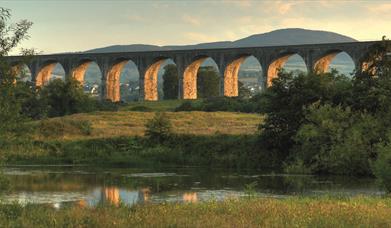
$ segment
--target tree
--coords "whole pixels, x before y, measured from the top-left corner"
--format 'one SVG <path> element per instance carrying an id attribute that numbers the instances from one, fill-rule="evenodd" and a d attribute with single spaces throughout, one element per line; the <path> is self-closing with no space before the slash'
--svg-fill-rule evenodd
<path id="1" fill-rule="evenodd" d="M 354 112 L 349 106 L 344 108 L 339 105 L 334 107 L 329 104 L 322 105 L 316 104 L 312 104 L 306 111 L 305 118 L 307 122 L 301 125 L 295 137 L 297 144 L 295 156 L 296 161 L 302 161 L 304 166 L 308 168 L 314 173 L 326 173 L 352 175 L 371 175 L 370 162 L 375 156 L 375 144 L 379 142 L 383 137 L 382 133 L 383 129 L 382 125 L 378 119 L 367 113 Z"/>
<path id="2" fill-rule="evenodd" d="M 15 75 L 9 64 L 5 59 L 5 58 L 9 53 L 11 51 L 19 45 L 21 41 L 28 38 L 28 31 L 32 25 L 30 21 L 23 20 L 16 23 L 10 23 L 9 21 L 11 17 L 10 10 L 4 8 L 0 8 L 0 124 L 0 144 L 13 137 L 13 133 L 17 131 L 23 118 L 20 114 L 21 104 L 20 106 L 20 101 L 16 95 L 17 88 L 15 85 Z M 22 51 L 26 54 L 30 53 L 27 51 Z"/>
<path id="3" fill-rule="evenodd" d="M 338 105 L 345 102 L 350 96 L 351 86 L 351 82 L 348 78 L 333 72 L 320 75 L 303 73 L 296 76 L 291 73 L 281 71 L 276 79 L 274 79 L 272 84 L 258 99 L 258 103 L 262 113 L 266 114 L 266 119 L 260 126 L 260 143 L 269 149 L 275 157 L 276 161 L 280 161 L 286 159 L 290 154 L 295 143 L 293 138 L 302 124 L 306 123 L 304 108 L 316 102 L 320 102 L 320 104 L 329 103 Z"/>
<path id="4" fill-rule="evenodd" d="M 198 72 L 197 75 L 197 97 L 200 98 L 205 98 L 218 97 L 219 95 L 220 78 L 218 73 L 215 69 L 215 68 L 211 66 L 206 66 L 208 67 L 200 67 Z"/>
<path id="5" fill-rule="evenodd" d="M 162 77 L 163 77 L 163 95 L 165 100 L 170 99 L 176 99 L 178 96 L 178 81 L 179 79 L 177 69 L 175 65 L 173 64 L 169 64 L 164 67 L 164 69 L 165 71 Z"/>
<path id="6" fill-rule="evenodd" d="M 148 121 L 145 126 L 146 127 L 145 136 L 151 140 L 160 143 L 169 138 L 172 133 L 172 128 L 171 123 L 169 119 L 166 114 L 166 113 L 162 112 L 159 112 L 155 113 L 154 118 Z"/>
<path id="7" fill-rule="evenodd" d="M 60 79 L 56 79 L 52 81 L 47 85 L 40 90 L 39 96 L 42 102 L 47 104 L 49 108 L 48 113 L 48 117 L 62 116 L 76 113 L 93 111 L 95 108 L 95 101 L 89 95 L 84 93 L 82 85 L 75 79 L 71 77 L 66 77 L 68 78 L 64 81 Z"/>
<path id="8" fill-rule="evenodd" d="M 28 38 L 28 31 L 33 23 L 23 20 L 17 23 L 10 23 L 9 21 L 11 17 L 10 10 L 0 7 L 0 152 L 10 140 L 14 140 L 20 132 L 23 118 L 20 114 L 20 103 L 16 95 L 15 76 L 10 66 L 5 59 L 9 52 L 19 45 L 21 41 Z M 0 191 L 6 190 L 6 186 L 8 186 L 8 181 L 0 174 Z M 0 156 L 0 165 L 3 158 Z"/>

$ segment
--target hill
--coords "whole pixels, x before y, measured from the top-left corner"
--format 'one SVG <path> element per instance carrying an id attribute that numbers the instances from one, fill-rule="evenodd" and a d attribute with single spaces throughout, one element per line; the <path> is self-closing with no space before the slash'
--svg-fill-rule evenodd
<path id="1" fill-rule="evenodd" d="M 85 52 L 92 53 L 124 52 L 148 51 L 169 50 L 203 49 L 208 48 L 228 48 L 243 47 L 266 46 L 289 45 L 303 44 L 326 43 L 355 42 L 358 40 L 337 33 L 325 31 L 311 30 L 296 28 L 291 28 L 287 29 L 281 29 L 261 34 L 257 34 L 241 39 L 234 41 L 224 41 L 207 43 L 203 43 L 192 45 L 161 46 L 142 44 L 120 45 L 116 45 L 94 49 Z"/>

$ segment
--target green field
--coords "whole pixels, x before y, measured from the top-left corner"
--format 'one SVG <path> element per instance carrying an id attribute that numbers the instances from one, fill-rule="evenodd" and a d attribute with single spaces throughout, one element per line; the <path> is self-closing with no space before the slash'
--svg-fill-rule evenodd
<path id="1" fill-rule="evenodd" d="M 68 116 L 48 119 L 43 121 L 38 121 L 31 123 L 35 130 L 34 139 L 44 141 L 51 140 L 77 140 L 97 138 L 111 138 L 123 136 L 143 136 L 145 131 L 145 123 L 154 116 L 154 112 L 119 111 L 117 112 L 99 112 L 83 114 L 76 114 Z M 258 125 L 263 121 L 263 116 L 256 114 L 239 113 L 221 112 L 167 112 L 173 128 L 173 133 L 182 135 L 186 134 L 197 135 L 213 135 L 217 133 L 221 134 L 238 135 L 248 135 L 256 133 Z M 80 123 L 89 122 L 92 127 L 91 131 L 86 134 L 78 128 Z"/>

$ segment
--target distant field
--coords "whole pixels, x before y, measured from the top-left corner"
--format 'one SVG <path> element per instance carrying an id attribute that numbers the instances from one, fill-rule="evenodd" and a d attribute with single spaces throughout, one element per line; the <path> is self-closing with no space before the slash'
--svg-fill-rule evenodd
<path id="1" fill-rule="evenodd" d="M 145 101 L 131 102 L 120 108 L 121 111 L 174 111 L 176 107 L 177 107 L 185 101 L 183 100 L 162 100 L 158 101 Z M 192 101 L 194 102 L 198 102 L 201 100 L 195 100 L 197 101 Z"/>
<path id="2" fill-rule="evenodd" d="M 100 112 L 84 114 L 78 114 L 57 118 L 52 118 L 39 123 L 39 121 L 32 123 L 37 130 L 35 134 L 35 138 L 40 140 L 53 139 L 70 140 L 75 139 L 108 138 L 122 136 L 143 136 L 145 129 L 145 123 L 154 116 L 154 112 L 120 111 L 116 112 Z M 245 134 L 253 134 L 257 132 L 257 127 L 263 120 L 263 116 L 256 114 L 221 112 L 167 112 L 167 115 L 171 121 L 174 133 L 183 134 L 209 135 L 217 133 L 234 135 Z M 89 121 L 92 125 L 92 129 L 90 133 L 86 134 L 80 131 L 80 124 Z M 154 102 L 156 103 L 150 103 L 162 109 L 170 107 L 171 103 L 169 102 L 165 104 Z"/>

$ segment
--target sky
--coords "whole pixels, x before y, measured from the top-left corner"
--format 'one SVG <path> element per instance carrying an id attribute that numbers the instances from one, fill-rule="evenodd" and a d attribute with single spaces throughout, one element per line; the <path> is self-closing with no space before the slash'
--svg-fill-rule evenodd
<path id="1" fill-rule="evenodd" d="M 384 35 L 391 38 L 391 1 L 378 1 L 374 0 L 358 1 L 329 0 L 309 1 L 298 0 L 294 1 L 248 0 L 147 0 L 140 1 L 135 0 L 0 0 L 0 6 L 11 10 L 13 23 L 25 18 L 34 23 L 30 31 L 30 39 L 22 43 L 22 48 L 34 48 L 43 53 L 70 52 L 87 50 L 111 45 L 126 44 L 179 45 L 228 40 L 235 40 L 255 34 L 263 33 L 284 28 L 301 28 L 336 32 L 362 41 L 373 40 L 379 40 Z M 13 55 L 19 51 L 15 50 Z"/>

